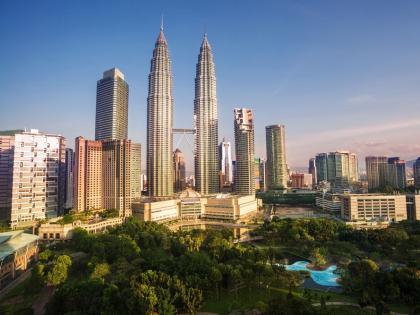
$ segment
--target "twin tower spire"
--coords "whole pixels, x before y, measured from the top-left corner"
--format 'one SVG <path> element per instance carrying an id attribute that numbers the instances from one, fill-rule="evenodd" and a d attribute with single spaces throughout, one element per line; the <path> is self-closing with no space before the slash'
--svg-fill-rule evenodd
<path id="1" fill-rule="evenodd" d="M 172 163 L 173 145 L 173 99 L 172 70 L 167 41 L 164 35 L 162 22 L 159 35 L 156 41 L 150 68 L 147 104 L 147 171 L 148 191 L 150 196 L 158 197 L 173 196 L 173 167 Z M 215 68 L 210 45 L 205 33 L 201 46 L 196 69 L 194 107 L 195 141 L 194 166 L 196 182 L 196 188 L 201 194 L 206 195 L 218 192 L 219 183 L 218 178 L 218 123 Z"/>

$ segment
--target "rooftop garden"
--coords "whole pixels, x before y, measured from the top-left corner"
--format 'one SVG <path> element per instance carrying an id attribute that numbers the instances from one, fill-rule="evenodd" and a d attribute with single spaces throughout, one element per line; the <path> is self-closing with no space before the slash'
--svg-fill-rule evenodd
<path id="1" fill-rule="evenodd" d="M 81 212 L 77 213 L 73 210 L 69 213 L 65 215 L 60 219 L 55 222 L 55 223 L 64 225 L 65 224 L 69 224 L 79 220 L 83 222 L 87 222 L 94 219 L 106 219 L 115 218 L 119 217 L 119 210 L 115 209 L 106 209 L 102 210 L 94 210 Z"/>

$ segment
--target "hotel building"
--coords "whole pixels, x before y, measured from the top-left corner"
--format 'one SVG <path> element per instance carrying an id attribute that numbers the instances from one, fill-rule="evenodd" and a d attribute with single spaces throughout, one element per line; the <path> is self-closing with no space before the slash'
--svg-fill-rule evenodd
<path id="1" fill-rule="evenodd" d="M 78 136 L 75 147 L 76 151 L 75 156 L 75 186 L 74 190 L 75 202 L 75 210 L 80 211 L 103 209 L 118 209 L 120 212 L 120 216 L 129 216 L 131 212 L 131 140 L 91 141 Z"/>

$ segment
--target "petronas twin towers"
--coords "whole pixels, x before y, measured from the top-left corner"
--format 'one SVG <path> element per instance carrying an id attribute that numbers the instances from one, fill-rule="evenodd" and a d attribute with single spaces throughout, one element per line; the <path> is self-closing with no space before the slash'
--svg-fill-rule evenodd
<path id="1" fill-rule="evenodd" d="M 173 161 L 172 157 L 173 151 L 173 111 L 172 76 L 171 62 L 167 45 L 162 26 L 154 48 L 149 77 L 149 89 L 147 101 L 147 168 L 148 190 L 150 196 L 163 197 L 173 195 Z M 196 188 L 201 194 L 206 195 L 218 192 L 219 185 L 218 176 L 218 123 L 215 68 L 211 48 L 206 35 L 205 35 L 201 46 L 196 69 L 194 109 L 195 149 L 194 161 L 195 165 Z"/>

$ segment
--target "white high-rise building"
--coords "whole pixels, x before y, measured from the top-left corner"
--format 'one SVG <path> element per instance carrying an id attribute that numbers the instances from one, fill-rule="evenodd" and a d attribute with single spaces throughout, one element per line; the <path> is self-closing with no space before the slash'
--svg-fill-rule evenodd
<path id="1" fill-rule="evenodd" d="M 7 161 L 7 165 L 0 163 L 0 210 L 2 217 L 9 221 L 12 227 L 38 220 L 54 217 L 62 213 L 64 204 L 65 156 L 65 138 L 59 135 L 42 133 L 35 129 L 29 130 L 19 130 L 0 132 L 0 162 Z"/>
<path id="2" fill-rule="evenodd" d="M 169 196 L 173 195 L 173 161 L 172 157 L 173 151 L 173 135 L 172 131 L 173 125 L 173 105 L 172 82 L 172 73 L 171 64 L 168 47 L 163 31 L 162 26 L 154 48 L 149 77 L 149 88 L 147 102 L 147 170 L 148 192 L 149 196 Z"/>
<path id="3" fill-rule="evenodd" d="M 203 195 L 215 193 L 219 191 L 218 131 L 218 124 L 216 84 L 215 68 L 211 48 L 205 33 L 201 47 L 196 68 L 195 89 L 194 112 L 195 127 L 196 131 L 195 136 L 195 167 L 196 189 Z"/>
<path id="4" fill-rule="evenodd" d="M 221 177 L 221 184 L 224 185 L 231 185 L 233 181 L 233 176 L 232 155 L 231 144 L 230 142 L 223 139 L 219 146 L 220 167 Z"/>

